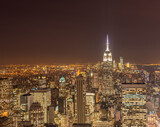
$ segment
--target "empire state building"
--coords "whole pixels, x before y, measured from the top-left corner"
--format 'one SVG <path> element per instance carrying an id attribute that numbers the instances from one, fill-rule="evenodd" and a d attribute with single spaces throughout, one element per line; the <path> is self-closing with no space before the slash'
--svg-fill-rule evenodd
<path id="1" fill-rule="evenodd" d="M 103 81 L 102 90 L 102 94 L 103 96 L 112 95 L 114 94 L 113 82 L 112 79 L 113 81 L 112 76 L 112 54 L 109 48 L 109 43 L 108 34 L 107 36 L 106 45 L 106 49 L 104 53 L 103 60 L 103 69 L 102 67 L 103 71 L 102 69 L 103 73 Z"/>

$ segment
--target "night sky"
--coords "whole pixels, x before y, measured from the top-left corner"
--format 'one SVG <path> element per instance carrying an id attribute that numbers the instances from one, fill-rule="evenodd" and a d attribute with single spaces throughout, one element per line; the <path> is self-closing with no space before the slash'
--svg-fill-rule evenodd
<path id="1" fill-rule="evenodd" d="M 160 0 L 87 0 L 13 0 L 4 0 L 0 4 L 0 55 L 1 53 L 0 64 L 58 64 L 81 63 L 97 63 L 98 61 L 102 61 L 103 54 L 105 47 L 106 34 L 109 34 L 110 44 L 114 59 L 119 63 L 119 57 L 122 56 L 125 62 L 136 63 L 160 63 Z"/>

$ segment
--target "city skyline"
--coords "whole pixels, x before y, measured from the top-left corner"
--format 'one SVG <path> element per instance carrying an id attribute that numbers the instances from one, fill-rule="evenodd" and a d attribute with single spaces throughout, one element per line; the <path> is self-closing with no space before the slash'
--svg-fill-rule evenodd
<path id="1" fill-rule="evenodd" d="M 159 57 L 160 38 L 158 34 L 160 31 L 159 17 L 160 7 L 160 1 L 140 0 L 129 1 L 127 0 L 84 0 L 86 1 L 71 0 L 47 1 L 35 0 L 21 1 L 18 0 L 14 1 L 3 1 L 0 5 L 0 14 L 1 18 L 0 23 L 0 38 L 1 48 L 0 52 L 1 56 L 0 65 L 0 127 L 160 127 L 160 55 Z"/>
<path id="2" fill-rule="evenodd" d="M 78 1 L 62 1 L 60 2 L 56 1 L 48 2 L 37 1 L 29 1 L 3 2 L 1 5 L 1 10 L 0 14 L 2 18 L 0 22 L 1 29 L 0 34 L 1 48 L 0 52 L 1 56 L 0 64 L 59 64 L 82 63 L 96 63 L 103 60 L 102 56 L 106 46 L 106 34 L 109 34 L 110 44 L 110 48 L 113 54 L 113 58 L 119 63 L 119 57 L 122 56 L 125 62 L 146 64 L 147 63 L 160 63 L 159 56 L 159 43 L 160 39 L 158 35 L 160 26 L 159 21 L 160 19 L 158 15 L 160 2 L 154 1 L 155 2 L 143 1 L 129 1 L 124 0 L 120 2 L 108 0 L 99 2 L 91 1 L 80 2 Z"/>

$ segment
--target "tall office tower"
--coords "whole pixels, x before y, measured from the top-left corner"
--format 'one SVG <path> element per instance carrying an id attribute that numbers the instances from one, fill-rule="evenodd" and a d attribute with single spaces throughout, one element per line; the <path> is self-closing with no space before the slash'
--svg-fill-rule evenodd
<path id="1" fill-rule="evenodd" d="M 85 95 L 85 91 L 84 80 L 82 75 L 80 75 L 76 78 L 75 91 L 75 116 L 76 120 L 75 123 L 82 124 L 86 123 L 85 122 L 85 102 L 86 98 Z"/>
<path id="2" fill-rule="evenodd" d="M 4 126 L 8 127 L 12 127 L 13 125 L 12 121 L 13 123 L 13 87 L 11 82 L 10 79 L 6 78 L 0 78 L 0 116 L 3 117 L 7 117 L 7 119 L 3 122 Z"/>
<path id="3" fill-rule="evenodd" d="M 116 63 L 114 59 L 113 62 L 113 69 L 116 69 Z"/>
<path id="4" fill-rule="evenodd" d="M 98 88 L 98 73 L 94 73 L 94 75 L 92 87 L 94 88 Z"/>
<path id="5" fill-rule="evenodd" d="M 20 124 L 21 118 L 21 112 L 20 103 L 20 99 L 21 89 L 18 88 L 18 85 L 13 85 L 13 104 L 14 108 L 13 123 L 13 127 L 16 126 L 16 127 Z"/>
<path id="6" fill-rule="evenodd" d="M 159 93 L 160 89 L 159 90 L 159 85 L 160 77 L 159 79 L 160 73 L 160 72 L 156 71 L 151 73 L 150 73 L 149 77 L 149 81 L 148 90 L 147 91 L 150 96 L 152 101 L 154 104 L 154 108 L 156 113 L 160 112 L 159 111 L 160 97 Z"/>
<path id="7" fill-rule="evenodd" d="M 103 59 L 102 74 L 102 85 L 101 92 L 102 94 L 101 103 L 102 101 L 101 106 L 101 113 L 102 111 L 101 119 L 104 121 L 112 121 L 114 118 L 114 103 L 113 105 L 114 101 L 114 96 L 115 92 L 113 83 L 112 68 L 113 70 L 112 61 L 112 54 L 109 48 L 109 40 L 107 35 L 107 40 L 106 49 L 104 53 Z"/>
<path id="8" fill-rule="evenodd" d="M 155 82 L 159 87 L 160 85 L 160 71 L 155 71 Z"/>
<path id="9" fill-rule="evenodd" d="M 43 109 L 40 103 L 39 102 L 36 102 L 32 103 L 32 104 L 30 108 L 30 118 L 31 124 L 32 124 L 37 127 L 44 127 L 44 120 L 43 122 L 44 116 Z"/>
<path id="10" fill-rule="evenodd" d="M 57 106 L 57 103 L 59 95 L 59 90 L 56 88 L 51 88 L 51 105 L 55 107 Z"/>
<path id="11" fill-rule="evenodd" d="M 120 57 L 120 70 L 122 71 L 124 67 L 123 64 L 123 57 Z"/>
<path id="12" fill-rule="evenodd" d="M 40 88 L 42 89 L 33 90 L 30 92 L 33 97 L 33 102 L 38 103 L 36 102 L 40 103 L 41 107 L 42 105 L 43 110 L 44 118 L 43 116 L 44 120 L 43 118 L 44 123 L 48 123 L 49 121 L 49 116 L 48 107 L 51 106 L 51 89 L 49 88 L 45 89 L 47 88 L 44 89 Z"/>
<path id="13" fill-rule="evenodd" d="M 65 85 L 65 78 L 63 77 L 62 76 L 59 80 L 59 97 L 65 97 L 66 92 Z"/>
<path id="14" fill-rule="evenodd" d="M 91 114 L 93 114 L 95 110 L 95 93 L 88 93 L 87 91 L 86 96 L 86 107 L 88 107 L 88 113 L 86 117 L 86 123 L 90 123 L 94 121 L 94 120 Z"/>
<path id="15" fill-rule="evenodd" d="M 66 102 L 66 98 L 64 97 L 59 97 L 58 100 L 58 110 L 60 114 L 65 115 L 66 115 L 66 104 L 67 106 Z"/>
<path id="16" fill-rule="evenodd" d="M 63 77 L 61 77 L 59 81 L 59 94 L 58 103 L 58 107 L 59 113 L 64 114 L 62 115 L 66 114 L 66 95 L 65 82 L 65 78 Z"/>
<path id="17" fill-rule="evenodd" d="M 122 105 L 121 109 L 122 113 L 122 127 L 130 127 L 134 126 L 139 127 L 146 127 L 146 116 L 147 112 L 146 105 L 146 85 L 144 84 L 122 84 Z"/>
<path id="18" fill-rule="evenodd" d="M 55 109 L 54 106 L 49 106 L 48 109 L 48 118 L 49 116 L 48 121 L 49 124 L 54 124 L 55 122 L 54 121 L 55 115 L 54 117 L 55 114 L 54 113 Z"/>
<path id="19" fill-rule="evenodd" d="M 30 117 L 29 119 L 29 113 L 30 107 L 33 102 L 33 96 L 30 94 L 23 94 L 25 95 L 21 95 L 20 98 L 20 107 L 21 113 L 20 111 L 21 120 L 24 121 L 29 121 Z"/>
<path id="20" fill-rule="evenodd" d="M 104 53 L 103 60 L 103 80 L 102 91 L 102 95 L 107 96 L 105 95 L 110 95 L 114 94 L 113 84 L 112 77 L 112 54 L 109 48 L 109 43 L 108 34 L 107 36 L 107 40 L 106 49 Z"/>
<path id="21" fill-rule="evenodd" d="M 129 68 L 130 68 L 130 63 L 128 63 L 130 62 L 126 63 L 126 67 Z"/>
<path id="22" fill-rule="evenodd" d="M 94 78 L 93 73 L 92 71 L 91 73 L 87 75 L 86 83 L 87 87 L 86 85 L 86 91 L 88 92 L 92 91 L 92 86 L 94 82 Z"/>
<path id="23" fill-rule="evenodd" d="M 156 83 L 151 85 L 153 85 L 154 92 L 153 93 L 152 101 L 154 104 L 155 110 L 158 115 L 160 102 L 160 97 L 159 92 L 160 94 L 160 87 L 159 89 L 160 85 L 160 71 L 155 71 L 154 74 L 155 74 L 154 78 L 155 82 Z"/>

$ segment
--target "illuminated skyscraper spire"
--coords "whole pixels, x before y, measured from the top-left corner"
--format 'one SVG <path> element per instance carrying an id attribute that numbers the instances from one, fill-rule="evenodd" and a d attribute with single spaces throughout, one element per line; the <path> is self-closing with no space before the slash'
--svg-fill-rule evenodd
<path id="1" fill-rule="evenodd" d="M 105 63 L 107 61 L 112 62 L 112 54 L 109 48 L 109 39 L 107 34 L 106 43 L 106 49 L 104 53 L 103 60 Z"/>
<path id="2" fill-rule="evenodd" d="M 106 51 L 109 51 L 109 41 L 108 34 L 107 34 L 106 47 Z"/>

